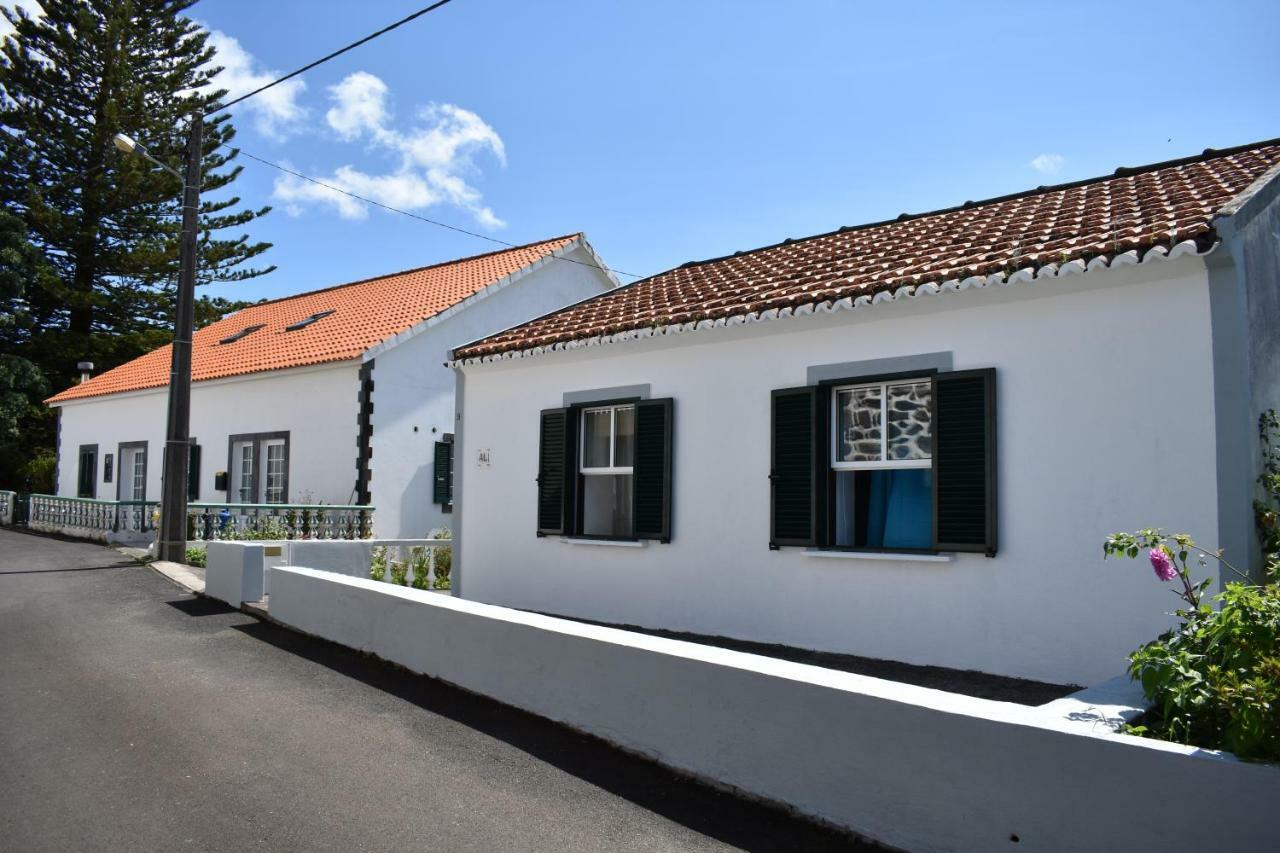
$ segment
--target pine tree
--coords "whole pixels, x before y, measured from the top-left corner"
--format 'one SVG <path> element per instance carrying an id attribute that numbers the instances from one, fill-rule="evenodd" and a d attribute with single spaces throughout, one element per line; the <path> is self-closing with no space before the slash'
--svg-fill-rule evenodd
<path id="1" fill-rule="evenodd" d="M 183 14 L 195 0 L 41 0 L 42 18 L 0 8 L 16 31 L 0 48 L 0 203 L 23 222 L 29 239 L 53 273 L 32 283 L 11 307 L 24 321 L 0 329 L 0 346 L 33 362 L 56 391 L 74 381 L 76 361 L 87 359 L 106 369 L 169 340 L 178 265 L 181 180 L 138 157 L 123 156 L 113 147 L 112 138 L 121 131 L 144 143 L 155 157 L 180 169 L 190 115 L 214 108 L 226 94 L 208 85 L 219 69 L 205 32 Z M 273 270 L 248 264 L 271 246 L 244 235 L 216 236 L 232 228 L 238 231 L 270 208 L 247 209 L 226 189 L 241 172 L 229 144 L 236 133 L 226 113 L 206 120 L 203 151 L 199 283 L 241 281 Z"/>

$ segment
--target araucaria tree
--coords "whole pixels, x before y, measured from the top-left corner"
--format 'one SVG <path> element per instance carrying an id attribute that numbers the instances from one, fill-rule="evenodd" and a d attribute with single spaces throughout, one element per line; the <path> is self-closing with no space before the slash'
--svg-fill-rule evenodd
<path id="1" fill-rule="evenodd" d="M 180 169 L 190 115 L 213 109 L 225 94 L 209 84 L 219 68 L 204 31 L 183 14 L 196 0 L 40 0 L 44 15 L 33 17 L 1 7 L 15 31 L 0 47 L 0 199 L 4 211 L 17 218 L 47 274 L 34 278 L 17 295 L 4 294 L 4 312 L 13 321 L 0 326 L 0 352 L 31 361 L 54 391 L 74 382 L 76 361 L 88 359 L 105 369 L 167 341 L 178 269 L 181 180 L 138 157 L 122 157 L 111 141 L 120 131 L 140 140 L 158 158 Z M 199 283 L 244 280 L 272 270 L 250 262 L 269 248 L 267 243 L 252 241 L 242 229 L 270 208 L 248 209 L 226 189 L 241 172 L 228 145 L 235 133 L 226 113 L 207 119 L 203 151 Z M 48 440 L 48 423 L 30 423 L 25 432 L 29 455 Z M 11 475 L 0 460 L 0 481 Z"/>

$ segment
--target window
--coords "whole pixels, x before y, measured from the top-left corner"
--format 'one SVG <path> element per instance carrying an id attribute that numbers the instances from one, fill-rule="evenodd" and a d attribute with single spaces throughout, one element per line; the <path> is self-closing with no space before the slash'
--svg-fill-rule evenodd
<path id="1" fill-rule="evenodd" d="M 291 332 L 303 329 L 315 322 L 334 313 L 334 310 L 326 310 L 315 313 L 304 319 L 286 326 L 285 331 Z"/>
<path id="2" fill-rule="evenodd" d="M 230 437 L 228 465 L 229 478 L 228 501 L 235 503 L 288 503 L 289 432 L 234 435 Z"/>
<path id="3" fill-rule="evenodd" d="M 586 536 L 624 538 L 633 536 L 633 476 L 635 417 L 634 404 L 585 409 L 581 413 L 581 442 L 579 471 L 582 476 L 580 485 L 581 533 Z"/>
<path id="4" fill-rule="evenodd" d="M 97 470 L 97 463 L 98 445 L 94 445 L 81 445 L 79 449 L 77 488 L 77 496 L 83 498 L 96 498 Z"/>
<path id="5" fill-rule="evenodd" d="M 672 399 L 610 401 L 543 411 L 541 417 L 538 487 L 538 536 L 561 535 L 587 538 L 670 541 L 671 529 Z"/>
<path id="6" fill-rule="evenodd" d="M 147 441 L 123 443 L 119 445 L 117 456 L 120 470 L 117 485 L 117 499 L 123 501 L 146 501 L 147 460 Z"/>
<path id="7" fill-rule="evenodd" d="M 131 484 L 133 500 L 143 500 L 145 493 L 146 461 L 145 451 L 134 452 L 131 458 Z"/>
<path id="8" fill-rule="evenodd" d="M 880 551 L 978 551 L 993 556 L 996 548 L 995 407 L 995 371 L 983 369 L 919 375 L 872 377 L 773 391 L 772 398 L 770 481 L 770 548 L 795 546 Z"/>
<path id="9" fill-rule="evenodd" d="M 932 382 L 927 378 L 832 388 L 831 435 L 831 544 L 840 547 L 875 549 L 928 549 L 932 543 Z"/>
<path id="10" fill-rule="evenodd" d="M 103 472 L 103 483 L 112 483 L 114 471 L 114 455 L 109 453 L 104 455 Z"/>
<path id="11" fill-rule="evenodd" d="M 286 458 L 284 441 L 280 439 L 273 439 L 263 443 L 266 453 L 265 481 L 264 485 L 263 498 L 263 503 L 285 503 Z"/>
<path id="12" fill-rule="evenodd" d="M 246 327 L 227 337 L 219 340 L 219 344 L 225 345 L 234 343 L 263 328 L 265 324 L 255 324 Z"/>

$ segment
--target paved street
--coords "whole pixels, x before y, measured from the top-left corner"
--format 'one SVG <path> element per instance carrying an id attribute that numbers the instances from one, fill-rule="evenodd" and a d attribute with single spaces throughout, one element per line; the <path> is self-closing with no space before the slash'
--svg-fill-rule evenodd
<path id="1" fill-rule="evenodd" d="M 539 719 L 189 596 L 162 577 L 106 548 L 0 530 L 0 849 L 16 851 L 129 850 L 591 850 L 838 849 L 844 839 L 779 812 L 714 791 Z"/>

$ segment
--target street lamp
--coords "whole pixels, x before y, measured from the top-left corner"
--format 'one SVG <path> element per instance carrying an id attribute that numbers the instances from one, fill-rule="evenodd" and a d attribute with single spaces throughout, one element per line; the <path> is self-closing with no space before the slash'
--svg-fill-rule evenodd
<path id="1" fill-rule="evenodd" d="M 112 142 L 124 154 L 139 155 L 183 181 L 183 199 L 180 262 L 169 387 L 166 440 L 164 451 L 160 530 L 156 557 L 162 560 L 184 563 L 186 550 L 188 478 L 190 443 L 189 435 L 191 370 L 191 344 L 194 327 L 194 297 L 203 119 L 198 110 L 193 113 L 188 139 L 185 177 L 176 170 L 153 157 L 142 144 L 125 134 L 117 134 Z"/>

